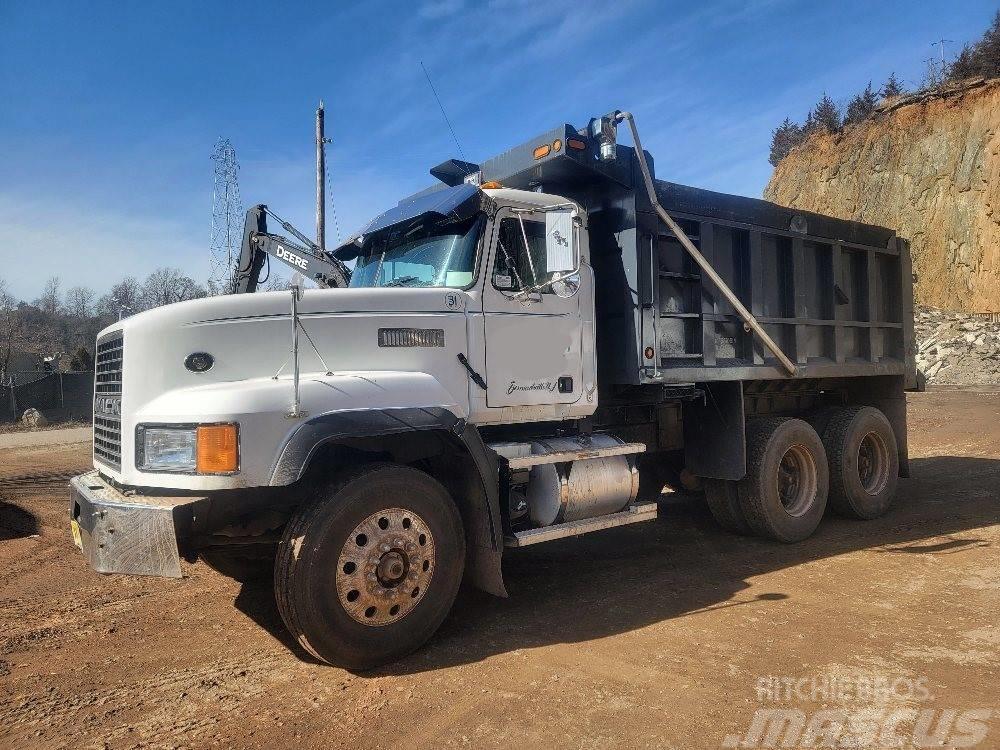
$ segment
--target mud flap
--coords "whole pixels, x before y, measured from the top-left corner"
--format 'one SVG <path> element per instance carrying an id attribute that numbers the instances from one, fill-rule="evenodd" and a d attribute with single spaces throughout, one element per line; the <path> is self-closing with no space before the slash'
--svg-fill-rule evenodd
<path id="1" fill-rule="evenodd" d="M 713 383 L 699 384 L 705 395 L 702 400 L 684 402 L 683 407 L 683 429 L 686 468 L 695 475 L 714 479 L 731 480 L 741 480 L 746 472 L 746 448 L 744 406 L 742 385 L 738 380 Z"/>

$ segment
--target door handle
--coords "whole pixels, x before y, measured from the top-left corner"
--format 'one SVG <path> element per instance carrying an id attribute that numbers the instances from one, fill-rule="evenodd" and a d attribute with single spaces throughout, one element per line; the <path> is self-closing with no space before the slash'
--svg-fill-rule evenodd
<path id="1" fill-rule="evenodd" d="M 480 374 L 476 372 L 467 359 L 464 353 L 458 353 L 457 358 L 468 373 L 471 380 L 477 385 L 484 390 L 487 390 L 487 384 Z"/>

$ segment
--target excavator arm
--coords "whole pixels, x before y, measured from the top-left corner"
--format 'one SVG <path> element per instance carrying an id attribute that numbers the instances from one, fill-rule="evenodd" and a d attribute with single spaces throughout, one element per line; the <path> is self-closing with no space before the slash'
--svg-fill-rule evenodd
<path id="1" fill-rule="evenodd" d="M 247 210 L 240 255 L 232 277 L 231 293 L 244 293 L 256 291 L 264 265 L 272 258 L 285 264 L 325 288 L 342 288 L 348 285 L 351 271 L 339 260 L 326 253 L 290 224 L 278 217 L 262 203 Z M 298 244 L 280 235 L 268 233 L 266 220 L 269 214 L 302 244 Z"/>

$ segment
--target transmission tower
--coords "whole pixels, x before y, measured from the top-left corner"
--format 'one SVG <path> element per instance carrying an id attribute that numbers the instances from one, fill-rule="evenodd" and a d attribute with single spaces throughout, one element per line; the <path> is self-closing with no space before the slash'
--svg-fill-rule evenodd
<path id="1" fill-rule="evenodd" d="M 234 147 L 229 140 L 220 138 L 216 144 L 211 158 L 214 163 L 214 183 L 212 209 L 210 288 L 217 294 L 227 293 L 231 284 L 234 265 L 240 253 L 242 238 L 243 208 L 241 201 L 238 179 L 239 165 Z"/>

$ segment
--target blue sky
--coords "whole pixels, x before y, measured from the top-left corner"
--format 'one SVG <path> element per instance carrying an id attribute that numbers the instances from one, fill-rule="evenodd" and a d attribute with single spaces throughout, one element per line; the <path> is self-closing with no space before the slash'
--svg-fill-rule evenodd
<path id="1" fill-rule="evenodd" d="M 892 69 L 911 86 L 920 81 L 935 38 L 956 40 L 950 49 L 981 34 L 998 8 L 995 0 L 843 2 L 704 0 L 700 2 L 525 0 L 336 3 L 68 2 L 0 0 L 0 274 L 15 297 L 35 298 L 49 273 L 102 292 L 121 277 L 170 264 L 203 281 L 209 274 L 213 145 L 220 136 L 233 140 L 241 164 L 240 185 L 244 204 L 264 202 L 309 233 L 313 225 L 313 111 L 320 97 L 326 101 L 333 195 L 343 236 L 398 199 L 429 184 L 428 168 L 458 153 L 419 65 L 425 62 L 467 156 L 476 162 L 563 122 L 583 125 L 589 117 L 617 108 L 633 110 L 660 178 L 758 197 L 771 172 L 767 159 L 771 130 L 786 114 L 800 119 L 824 91 L 842 103 L 873 79 L 876 86 Z M 337 238 L 333 220 L 328 216 L 328 243 Z"/>

